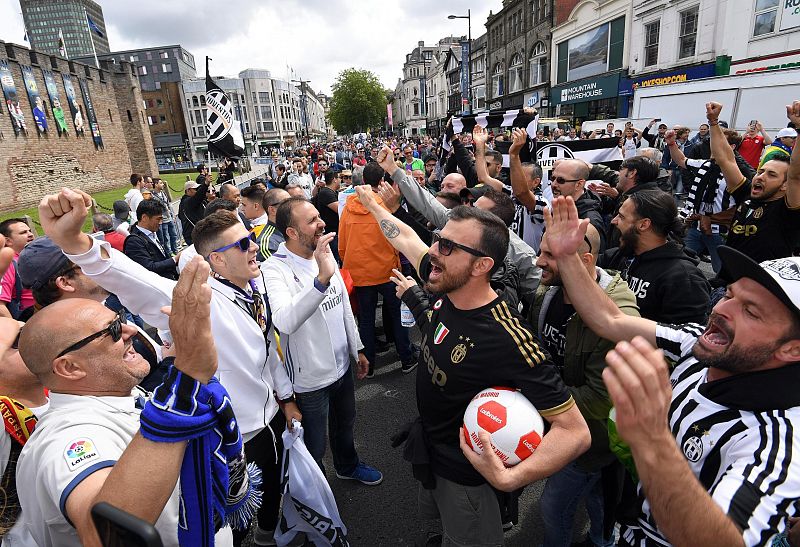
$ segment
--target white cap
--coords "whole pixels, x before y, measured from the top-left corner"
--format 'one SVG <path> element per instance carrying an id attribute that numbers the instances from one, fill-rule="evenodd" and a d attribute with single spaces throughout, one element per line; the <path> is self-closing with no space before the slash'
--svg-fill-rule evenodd
<path id="1" fill-rule="evenodd" d="M 777 138 L 792 137 L 797 137 L 797 132 L 795 129 L 786 127 L 780 130 L 777 134 Z"/>

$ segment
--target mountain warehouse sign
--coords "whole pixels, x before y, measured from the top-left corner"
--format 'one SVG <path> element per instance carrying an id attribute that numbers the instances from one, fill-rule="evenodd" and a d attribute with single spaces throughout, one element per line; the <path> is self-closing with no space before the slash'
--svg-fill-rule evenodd
<path id="1" fill-rule="evenodd" d="M 614 97 L 618 96 L 619 72 L 612 75 L 582 80 L 551 88 L 551 98 L 552 104 L 570 104 Z"/>

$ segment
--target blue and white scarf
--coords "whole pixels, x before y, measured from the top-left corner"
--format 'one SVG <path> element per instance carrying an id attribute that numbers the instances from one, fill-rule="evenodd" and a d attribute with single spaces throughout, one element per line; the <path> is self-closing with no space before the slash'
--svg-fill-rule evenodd
<path id="1" fill-rule="evenodd" d="M 155 442 L 188 442 L 180 474 L 180 501 L 178 538 L 181 546 L 214 546 L 215 524 L 227 524 L 236 529 L 246 529 L 261 503 L 261 470 L 253 463 L 246 463 L 242 439 L 227 390 L 214 378 L 204 385 L 170 365 L 168 373 L 163 383 L 155 390 L 151 399 L 145 405 L 140 418 L 141 432 L 144 437 Z"/>

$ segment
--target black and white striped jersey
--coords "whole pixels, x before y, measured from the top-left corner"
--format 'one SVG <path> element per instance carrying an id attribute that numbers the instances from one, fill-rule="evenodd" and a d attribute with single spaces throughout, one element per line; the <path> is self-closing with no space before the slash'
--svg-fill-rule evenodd
<path id="1" fill-rule="evenodd" d="M 677 443 L 694 474 L 714 500 L 742 531 L 745 545 L 769 545 L 773 537 L 786 529 L 788 517 L 796 514 L 795 500 L 800 499 L 800 436 L 794 436 L 793 424 L 800 423 L 800 398 L 797 394 L 800 376 L 800 365 L 791 365 L 772 370 L 741 374 L 712 382 L 706 382 L 707 369 L 692 356 L 692 348 L 705 328 L 697 323 L 679 326 L 659 325 L 656 330 L 657 344 L 669 359 L 676 363 L 671 375 L 672 401 L 669 411 L 669 424 Z M 644 500 L 638 529 L 633 529 L 626 539 L 629 544 L 640 546 L 669 545 L 658 529 L 648 503 Z"/>

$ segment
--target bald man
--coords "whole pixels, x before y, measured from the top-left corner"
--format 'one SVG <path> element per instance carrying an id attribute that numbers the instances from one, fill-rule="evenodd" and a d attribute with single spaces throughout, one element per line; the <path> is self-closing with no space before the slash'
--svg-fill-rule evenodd
<path id="1" fill-rule="evenodd" d="M 444 192 L 460 193 L 461 189 L 466 188 L 467 182 L 464 176 L 459 173 L 450 173 L 442 180 L 441 187 L 441 191 Z"/>
<path id="2" fill-rule="evenodd" d="M 562 282 L 556 261 L 550 253 L 547 231 L 542 240 L 537 264 L 542 270 L 541 282 L 528 318 L 555 363 L 589 427 L 592 439 L 590 450 L 547 479 L 540 504 L 544 525 L 544 545 L 568 545 L 572 537 L 572 526 L 578 502 L 585 497 L 590 520 L 589 537 L 593 545 L 613 545 L 613 530 L 604 530 L 603 505 L 603 492 L 600 480 L 602 468 L 613 462 L 615 457 L 610 450 L 606 422 L 612 405 L 601 375 L 605 365 L 605 354 L 615 346 L 611 341 L 600 338 L 584 324 L 581 318 L 576 314 L 568 293 Z M 601 236 L 590 223 L 584 241 L 579 251 L 580 259 L 586 269 L 624 314 L 639 317 L 636 297 L 618 273 L 606 271 L 596 266 Z"/>
<path id="3" fill-rule="evenodd" d="M 571 196 L 575 202 L 580 218 L 588 218 L 600 235 L 600 253 L 606 249 L 606 234 L 607 228 L 602 213 L 602 203 L 599 197 L 586 190 L 586 181 L 590 172 L 590 166 L 581 159 L 565 159 L 557 162 L 549 177 L 553 197 L 565 196 Z"/>
<path id="4" fill-rule="evenodd" d="M 134 387 L 148 374 L 149 364 L 132 348 L 132 339 L 139 331 L 119 320 L 119 316 L 98 302 L 78 298 L 58 301 L 41 310 L 26 325 L 20 339 L 20 354 L 30 370 L 50 392 L 50 410 L 44 415 L 20 454 L 17 469 L 17 480 L 28 487 L 19 490 L 22 515 L 13 530 L 29 532 L 37 546 L 101 546 L 89 512 L 96 502 L 105 501 L 155 525 L 165 545 L 178 546 L 178 479 L 187 442 L 151 442 L 138 433 L 140 412 L 136 404 L 145 394 Z M 176 353 L 174 367 L 201 385 L 208 383 L 216 370 L 216 354 L 209 320 L 211 291 L 208 286 L 209 266 L 198 257 L 187 266 L 176 286 L 170 314 L 170 327 Z M 225 544 L 231 545 L 230 530 L 224 527 L 216 537 Z"/>

